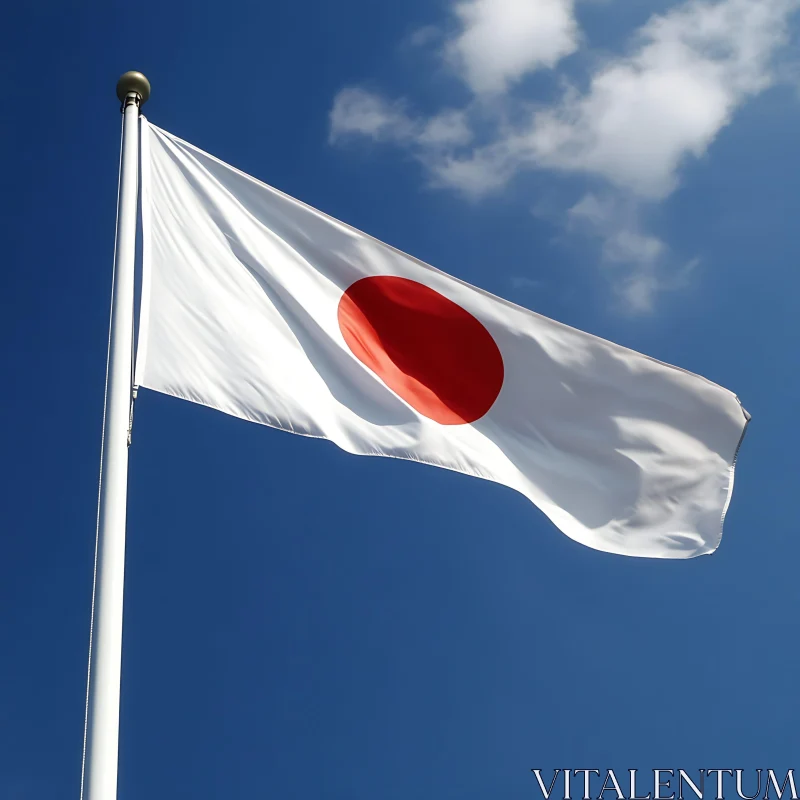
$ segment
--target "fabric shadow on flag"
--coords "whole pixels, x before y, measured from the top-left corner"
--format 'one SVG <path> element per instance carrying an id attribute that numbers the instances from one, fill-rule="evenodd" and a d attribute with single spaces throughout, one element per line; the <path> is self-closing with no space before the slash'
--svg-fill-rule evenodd
<path id="1" fill-rule="evenodd" d="M 350 453 L 410 459 L 491 480 L 521 491 L 572 539 L 602 551 L 636 556 L 686 558 L 715 551 L 732 490 L 735 456 L 749 418 L 734 394 L 708 380 L 546 318 L 451 277 L 268 186 L 142 119 L 143 288 L 136 384 L 290 432 L 329 439 Z"/>

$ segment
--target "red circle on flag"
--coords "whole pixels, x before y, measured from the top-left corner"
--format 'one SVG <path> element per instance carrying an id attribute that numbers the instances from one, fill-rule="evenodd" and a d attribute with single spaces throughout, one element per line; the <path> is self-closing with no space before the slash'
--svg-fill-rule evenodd
<path id="1" fill-rule="evenodd" d="M 504 368 L 501 353 L 490 333 L 478 319 L 454 302 L 427 286 L 406 278 L 391 276 L 377 276 L 359 279 L 344 292 L 338 307 L 338 323 L 348 347 L 358 359 L 381 378 L 384 383 L 419 413 L 443 425 L 458 425 L 472 422 L 483 416 L 495 401 L 503 384 Z"/>

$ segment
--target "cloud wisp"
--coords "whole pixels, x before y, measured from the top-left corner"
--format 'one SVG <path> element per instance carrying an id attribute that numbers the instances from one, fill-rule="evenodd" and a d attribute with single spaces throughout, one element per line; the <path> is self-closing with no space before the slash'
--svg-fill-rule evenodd
<path id="1" fill-rule="evenodd" d="M 636 199 L 617 192 L 607 192 L 602 196 L 589 192 L 568 210 L 566 228 L 571 233 L 580 233 L 601 242 L 601 265 L 611 280 L 615 296 L 625 309 L 634 313 L 653 312 L 657 295 L 662 292 L 680 289 L 686 286 L 699 261 L 695 258 L 677 266 L 668 246 L 661 238 L 645 231 L 641 218 L 642 206 Z"/>

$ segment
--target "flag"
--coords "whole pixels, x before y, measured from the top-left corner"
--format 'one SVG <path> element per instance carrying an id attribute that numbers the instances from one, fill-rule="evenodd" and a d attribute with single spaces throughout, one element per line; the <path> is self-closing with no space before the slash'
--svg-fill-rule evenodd
<path id="1" fill-rule="evenodd" d="M 716 550 L 732 490 L 735 459 L 749 417 L 733 393 L 704 378 L 559 323 L 458 280 L 272 188 L 142 119 L 142 176 L 143 279 L 136 384 L 285 431 L 328 439 L 350 453 L 408 459 L 498 482 L 525 494 L 567 537 L 612 554 L 684 559 Z"/>

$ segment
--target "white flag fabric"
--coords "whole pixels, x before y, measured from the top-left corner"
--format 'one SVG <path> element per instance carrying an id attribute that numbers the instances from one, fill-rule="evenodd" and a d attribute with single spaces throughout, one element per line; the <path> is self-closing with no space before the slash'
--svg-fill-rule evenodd
<path id="1" fill-rule="evenodd" d="M 289 432 L 329 439 L 350 453 L 409 459 L 495 481 L 521 491 L 570 538 L 601 551 L 637 556 L 687 558 L 716 550 L 733 485 L 734 462 L 748 417 L 734 394 L 706 379 L 538 315 L 441 272 L 254 179 L 142 119 L 143 286 L 136 382 L 142 386 Z"/>

